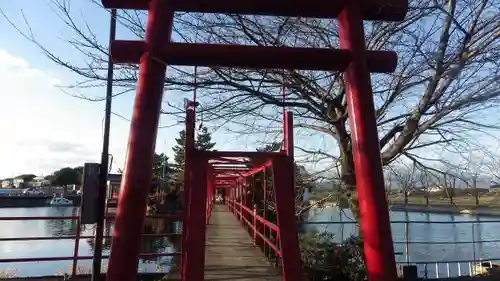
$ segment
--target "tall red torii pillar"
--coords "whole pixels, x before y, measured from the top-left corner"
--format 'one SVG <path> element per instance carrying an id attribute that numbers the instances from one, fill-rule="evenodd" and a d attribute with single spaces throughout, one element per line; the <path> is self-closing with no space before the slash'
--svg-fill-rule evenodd
<path id="1" fill-rule="evenodd" d="M 361 216 L 361 229 L 364 241 L 365 260 L 370 281 L 396 281 L 396 270 L 387 203 L 385 193 L 373 99 L 369 72 L 394 72 L 397 59 L 395 52 L 365 50 L 363 20 L 394 21 L 403 20 L 408 10 L 407 0 L 339 0 L 335 1 L 315 0 L 238 0 L 102 0 L 104 8 L 148 10 L 145 41 L 114 41 L 110 49 L 115 63 L 140 63 L 138 83 L 130 131 L 128 151 L 119 200 L 107 277 L 107 281 L 135 281 L 139 257 L 147 194 L 151 179 L 150 168 L 152 164 L 167 64 L 224 67 L 237 67 L 337 71 L 343 71 L 345 75 L 349 116 L 352 134 L 352 144 Z M 174 12 L 224 13 L 295 17 L 339 18 L 341 50 L 304 48 L 169 43 L 171 34 Z"/>

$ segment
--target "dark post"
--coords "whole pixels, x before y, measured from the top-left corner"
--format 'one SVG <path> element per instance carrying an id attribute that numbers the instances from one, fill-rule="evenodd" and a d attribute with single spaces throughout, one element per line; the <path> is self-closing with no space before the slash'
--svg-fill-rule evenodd
<path id="1" fill-rule="evenodd" d="M 94 241 L 94 248 L 92 270 L 91 281 L 96 281 L 100 280 L 102 260 L 103 237 L 105 216 L 106 207 L 105 209 L 106 198 L 109 156 L 109 145 L 112 98 L 113 76 L 114 64 L 110 55 L 108 59 L 107 84 L 106 91 L 105 114 L 104 124 L 103 143 L 101 157 L 101 162 L 99 174 L 99 179 L 97 201 L 96 211 L 97 215 L 96 227 Z M 109 44 L 115 40 L 116 30 L 116 18 L 117 12 L 116 8 L 111 10 L 110 27 Z"/>

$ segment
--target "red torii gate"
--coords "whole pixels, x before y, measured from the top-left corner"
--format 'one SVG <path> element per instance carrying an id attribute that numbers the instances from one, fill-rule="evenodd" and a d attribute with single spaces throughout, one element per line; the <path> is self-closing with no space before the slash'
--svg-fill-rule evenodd
<path id="1" fill-rule="evenodd" d="M 280 232 L 280 238 L 283 274 L 283 280 L 301 280 L 303 276 L 294 206 L 294 191 L 293 187 L 295 182 L 294 174 L 288 171 L 294 171 L 293 149 L 287 149 L 293 146 L 293 117 L 291 112 L 287 112 L 284 116 L 284 140 L 285 146 L 284 150 L 279 152 L 237 151 L 196 151 L 194 144 L 195 117 L 193 101 L 186 107 L 186 130 L 184 179 L 186 207 L 183 227 L 181 269 L 181 279 L 189 281 L 200 281 L 204 279 L 205 240 L 206 226 L 209 216 L 205 211 L 211 209 L 210 205 L 213 201 L 216 181 L 216 167 L 209 161 L 224 158 L 246 158 L 259 163 L 258 167 L 236 177 L 232 176 L 233 181 L 261 170 L 266 167 L 272 166 L 277 219 Z"/>
<path id="2" fill-rule="evenodd" d="M 133 0 L 101 0 L 105 8 L 148 10 L 145 41 L 111 41 L 111 54 L 115 63 L 140 63 L 138 85 L 134 105 L 126 164 L 120 194 L 107 277 L 109 281 L 135 281 L 140 248 L 141 230 L 138 226 L 143 224 L 148 190 L 144 187 L 149 186 L 151 179 L 150 169 L 152 165 L 166 69 L 166 65 L 196 65 L 200 66 L 299 69 L 334 71 L 345 71 L 348 108 L 352 134 L 352 143 L 361 216 L 361 229 L 364 241 L 365 259 L 370 281 L 396 280 L 395 261 L 379 150 L 379 146 L 369 72 L 394 72 L 398 58 L 394 52 L 384 51 L 367 51 L 364 42 L 363 20 L 399 21 L 404 19 L 408 8 L 407 0 L 339 0 L 335 1 L 315 0 L 304 1 L 294 0 Z M 340 50 L 326 49 L 170 43 L 174 11 L 186 12 L 247 14 L 277 16 L 329 18 L 338 18 L 340 27 Z M 183 250 L 183 263 L 188 267 L 203 265 L 203 254 L 204 232 L 191 232 L 195 225 L 206 220 L 203 209 L 198 209 L 206 203 L 207 189 L 202 189 L 189 195 L 190 201 L 194 207 L 189 209 L 186 223 L 187 231 L 183 236 L 183 242 L 189 239 L 189 249 Z M 200 159 L 200 154 L 188 148 L 194 145 L 188 141 L 186 151 L 190 163 L 186 163 L 186 185 L 196 187 L 207 187 L 207 155 Z M 302 280 L 302 274 L 293 274 L 294 270 L 291 266 L 300 266 L 300 258 L 297 252 L 284 247 L 283 253 L 290 262 L 283 263 L 286 280 Z M 194 110 L 187 109 L 187 139 L 193 139 Z M 286 160 L 291 158 L 277 158 L 279 170 L 288 167 L 288 177 L 293 169 L 293 162 Z M 186 272 L 188 281 L 203 281 L 203 267 L 200 272 Z M 285 225 L 280 219 L 280 229 L 295 229 L 295 224 L 286 219 Z M 289 235 L 290 242 L 296 247 L 296 233 Z M 192 177 L 194 171 L 198 171 L 196 177 Z M 282 237 L 284 245 L 287 237 Z"/>

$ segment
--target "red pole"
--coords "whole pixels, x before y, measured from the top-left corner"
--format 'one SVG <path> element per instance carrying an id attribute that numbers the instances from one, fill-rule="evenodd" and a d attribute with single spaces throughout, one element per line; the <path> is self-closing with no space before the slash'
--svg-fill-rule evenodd
<path id="1" fill-rule="evenodd" d="M 107 274 L 107 281 L 136 281 L 142 234 L 142 226 L 145 220 L 146 202 L 151 182 L 151 172 L 164 85 L 166 65 L 154 59 L 154 53 L 162 45 L 170 40 L 173 17 L 173 12 L 168 5 L 168 1 L 152 0 L 150 3 L 146 29 L 145 40 L 150 49 L 141 57 L 138 82 L 130 130 L 128 152 L 119 197 L 112 243 Z"/>
<path id="2" fill-rule="evenodd" d="M 357 1 L 348 1 L 345 8 L 339 17 L 340 31 L 340 47 L 351 51 L 353 60 L 345 73 L 348 110 L 352 134 L 352 145 L 359 202 L 361 218 L 361 230 L 364 243 L 365 260 L 370 281 L 392 281 L 397 279 L 394 251 L 389 218 L 389 213 L 385 195 L 379 144 L 370 77 L 366 64 L 366 54 L 364 38 L 363 22 L 359 13 Z"/>
<path id="3" fill-rule="evenodd" d="M 283 125 L 286 130 L 284 137 L 284 147 L 286 152 L 286 156 L 273 159 L 273 175 L 274 193 L 276 208 L 276 213 L 278 222 L 283 266 L 283 279 L 288 281 L 297 280 L 297 281 L 304 280 L 302 273 L 302 265 L 299 248 L 298 231 L 295 219 L 295 173 L 294 156 L 293 152 L 294 148 L 293 139 L 293 113 L 288 111 L 284 113 Z"/>
<path id="4" fill-rule="evenodd" d="M 285 88 L 282 84 L 281 88 L 282 100 L 283 104 L 282 111 L 282 115 L 283 133 L 283 143 L 284 149 L 286 152 L 287 146 L 286 148 L 287 138 L 287 132 L 286 119 L 286 115 L 285 100 Z"/>
<path id="5" fill-rule="evenodd" d="M 284 140 L 284 144 L 285 150 L 288 156 L 294 159 L 294 137 L 293 132 L 294 134 L 293 127 L 293 113 L 289 111 L 285 112 L 284 113 L 283 125 L 286 130 L 285 131 Z"/>
<path id="6" fill-rule="evenodd" d="M 282 266 L 283 280 L 290 281 L 300 281 L 304 280 L 298 237 L 298 229 L 295 217 L 294 198 L 294 172 L 293 174 L 294 166 L 293 159 L 288 156 L 283 156 L 273 159 L 273 174 L 272 176 L 274 187 L 275 208 L 278 222 L 280 242 L 282 257 Z"/>
<path id="7" fill-rule="evenodd" d="M 186 244 L 187 245 L 185 263 L 185 281 L 198 281 L 203 280 L 204 275 L 205 255 L 206 213 L 207 187 L 207 170 L 208 160 L 201 154 L 194 151 L 193 152 L 192 164 L 190 169 L 191 173 L 191 187 L 189 208 L 188 233 Z"/>

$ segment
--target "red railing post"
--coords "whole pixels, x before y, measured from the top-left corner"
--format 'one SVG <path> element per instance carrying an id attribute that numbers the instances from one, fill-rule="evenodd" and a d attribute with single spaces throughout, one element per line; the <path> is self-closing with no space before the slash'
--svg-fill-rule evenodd
<path id="1" fill-rule="evenodd" d="M 368 277 L 369 281 L 392 281 L 397 279 L 396 266 L 391 231 L 388 207 L 385 192 L 383 175 L 373 97 L 369 72 L 366 63 L 366 49 L 365 45 L 363 21 L 361 17 L 358 1 L 348 1 L 339 17 L 339 27 L 340 47 L 350 51 L 352 55 L 352 61 L 344 74 L 345 80 L 346 94 L 351 131 L 353 156 L 361 219 L 361 226 Z"/>
<path id="2" fill-rule="evenodd" d="M 71 276 L 73 277 L 76 276 L 78 267 L 79 246 L 80 239 L 81 225 L 80 218 L 79 216 L 76 220 L 77 225 L 76 226 L 76 234 L 74 247 L 73 256 L 74 257 L 73 260 Z"/>
<path id="3" fill-rule="evenodd" d="M 257 234 L 257 225 L 256 221 L 257 211 L 255 207 L 253 209 L 252 223 L 253 229 L 253 246 L 256 246 Z"/>
<path id="4" fill-rule="evenodd" d="M 268 209 L 268 197 L 267 176 L 267 169 L 269 168 L 265 167 L 262 173 L 263 175 L 263 191 L 264 195 L 263 202 L 263 217 L 266 221 L 268 218 L 267 219 Z M 271 231 L 268 231 L 268 226 L 266 225 L 265 224 L 263 228 L 264 236 L 267 239 L 271 239 Z M 268 254 L 269 248 L 267 244 L 265 242 L 264 245 L 264 253 L 267 259 L 268 257 L 269 259 Z"/>
<path id="5" fill-rule="evenodd" d="M 243 184 L 241 180 L 239 182 L 239 194 L 240 198 L 239 213 L 239 220 L 242 221 L 243 221 L 243 216 L 242 207 L 244 203 L 244 195 Z"/>
<path id="6" fill-rule="evenodd" d="M 208 166 L 207 169 L 207 186 L 208 190 L 207 197 L 206 223 L 208 224 L 213 209 L 213 205 L 215 200 L 215 190 L 216 192 L 215 184 L 215 180 L 213 171 L 212 167 Z"/>

